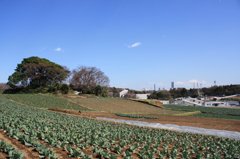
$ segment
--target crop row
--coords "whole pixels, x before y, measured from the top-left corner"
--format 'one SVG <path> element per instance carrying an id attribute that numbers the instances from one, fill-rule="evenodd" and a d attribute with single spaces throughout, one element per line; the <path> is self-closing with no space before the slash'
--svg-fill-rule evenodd
<path id="1" fill-rule="evenodd" d="M 222 118 L 231 119 L 236 119 L 240 120 L 240 109 L 238 108 L 218 108 L 212 107 L 194 106 L 188 106 L 170 105 L 165 105 L 165 108 L 176 111 L 182 111 L 193 112 L 198 111 L 202 112 L 200 114 L 196 114 L 195 116 L 210 117 Z"/>
<path id="2" fill-rule="evenodd" d="M 8 144 L 5 142 L 0 140 L 0 152 L 2 152 L 8 154 L 9 159 L 22 159 L 24 157 L 23 153 L 20 152 L 15 149 L 12 145 Z"/>
<path id="3" fill-rule="evenodd" d="M 116 113 L 115 115 L 122 117 L 135 118 L 149 119 L 157 119 L 157 117 L 155 117 L 144 115 L 132 114 L 128 114 Z"/>
<path id="4" fill-rule="evenodd" d="M 0 129 L 4 129 L 8 135 L 21 141 L 26 141 L 30 146 L 34 146 L 34 143 L 41 140 L 53 147 L 64 149 L 70 157 L 93 158 L 118 158 L 116 157 L 130 158 L 134 156 L 140 158 L 235 158 L 240 155 L 240 141 L 238 141 L 217 137 L 175 132 L 171 131 L 137 127 L 94 120 L 65 115 L 30 107 L 23 107 L 19 106 L 15 103 L 2 98 L 0 101 Z M 56 157 L 53 153 L 52 158 Z"/>

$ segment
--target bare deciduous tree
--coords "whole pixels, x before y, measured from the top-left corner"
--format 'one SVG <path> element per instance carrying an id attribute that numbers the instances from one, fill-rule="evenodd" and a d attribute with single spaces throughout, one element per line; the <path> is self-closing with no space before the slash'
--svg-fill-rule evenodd
<path id="1" fill-rule="evenodd" d="M 74 87 L 73 88 L 84 92 L 85 90 L 89 91 L 91 89 L 95 88 L 97 85 L 102 86 L 108 86 L 109 84 L 109 78 L 99 69 L 95 67 L 89 67 L 81 66 L 83 67 L 79 67 L 79 68 L 72 71 L 72 76 L 70 80 L 70 84 Z"/>

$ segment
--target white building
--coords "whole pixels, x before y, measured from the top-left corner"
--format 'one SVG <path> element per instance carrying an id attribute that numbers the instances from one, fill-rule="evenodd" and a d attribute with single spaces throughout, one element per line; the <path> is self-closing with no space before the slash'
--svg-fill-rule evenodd
<path id="1" fill-rule="evenodd" d="M 77 91 L 74 91 L 75 96 L 76 95 L 79 95 L 81 93 Z"/>
<path id="2" fill-rule="evenodd" d="M 211 106 L 209 107 L 214 106 L 229 106 L 227 102 L 213 101 L 208 101 L 210 102 L 206 102 L 205 101 L 204 106 Z"/>
<path id="3" fill-rule="evenodd" d="M 119 93 L 119 97 L 121 98 L 126 97 L 124 96 L 128 94 L 128 90 L 125 89 L 123 90 Z"/>
<path id="4" fill-rule="evenodd" d="M 194 106 L 198 106 L 215 107 L 221 107 L 234 106 L 238 106 L 240 105 L 239 102 L 233 101 L 218 101 L 210 100 L 210 98 L 204 98 L 200 99 L 194 98 L 187 97 L 189 98 L 180 98 L 176 99 L 174 103 L 177 104 L 181 105 Z"/>
<path id="5" fill-rule="evenodd" d="M 151 94 L 136 94 L 136 99 L 148 99 L 148 96 Z"/>
<path id="6" fill-rule="evenodd" d="M 159 100 L 161 103 L 165 105 L 165 104 L 169 104 L 171 103 L 167 100 Z"/>

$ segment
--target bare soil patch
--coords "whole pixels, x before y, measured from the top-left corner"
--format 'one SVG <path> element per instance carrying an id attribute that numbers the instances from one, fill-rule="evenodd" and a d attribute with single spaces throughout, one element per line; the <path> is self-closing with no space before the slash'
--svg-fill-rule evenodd
<path id="1" fill-rule="evenodd" d="M 82 112 L 73 110 L 61 109 L 47 109 L 54 112 L 58 112 L 67 114 L 74 115 L 82 117 L 92 118 L 101 117 L 110 117 L 112 118 L 117 117 L 115 114 L 107 112 L 99 112 L 95 111 L 85 112 L 86 111 Z"/>
<path id="2" fill-rule="evenodd" d="M 162 116 L 157 119 L 152 119 L 148 120 L 144 119 L 144 121 L 157 122 L 164 124 L 174 124 L 182 126 L 189 126 L 205 128 L 223 130 L 236 131 L 240 132 L 240 121 L 238 120 L 230 120 L 224 119 L 199 117 L 187 116 L 181 116 L 183 117 L 177 116 Z"/>
<path id="3" fill-rule="evenodd" d="M 51 108 L 47 109 L 51 111 L 66 113 L 69 114 L 80 115 L 81 113 L 81 111 L 78 111 L 65 109 Z"/>
<path id="4" fill-rule="evenodd" d="M 32 148 L 30 148 L 21 144 L 20 142 L 15 139 L 8 137 L 1 129 L 0 132 L 0 139 L 9 144 L 11 144 L 14 148 L 23 153 L 24 153 L 24 158 L 27 159 L 32 159 L 39 158 L 39 154 Z"/>
<path id="5" fill-rule="evenodd" d="M 0 159 L 6 159 L 8 157 L 7 154 L 0 152 Z"/>
<path id="6" fill-rule="evenodd" d="M 142 103 L 146 104 L 159 108 L 163 108 L 163 104 L 158 100 L 150 99 L 145 100 L 135 99 L 129 99 L 129 100 Z"/>

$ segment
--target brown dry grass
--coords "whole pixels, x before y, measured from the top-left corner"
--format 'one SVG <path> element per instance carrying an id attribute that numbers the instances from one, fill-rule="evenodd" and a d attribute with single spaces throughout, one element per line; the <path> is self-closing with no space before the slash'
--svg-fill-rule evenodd
<path id="1" fill-rule="evenodd" d="M 130 100 L 142 103 L 150 105 L 161 108 L 164 108 L 162 102 L 161 102 L 158 100 L 148 99 L 144 100 L 134 99 L 130 99 Z"/>
<path id="2" fill-rule="evenodd" d="M 80 105 L 81 106 L 88 108 L 93 110 L 100 111 L 115 113 L 119 113 L 136 114 L 171 114 L 182 113 L 178 111 L 166 110 L 161 108 L 155 107 L 151 105 L 143 103 L 133 101 L 125 99 L 117 98 L 83 98 L 74 96 L 64 96 L 67 98 L 71 101 Z"/>

